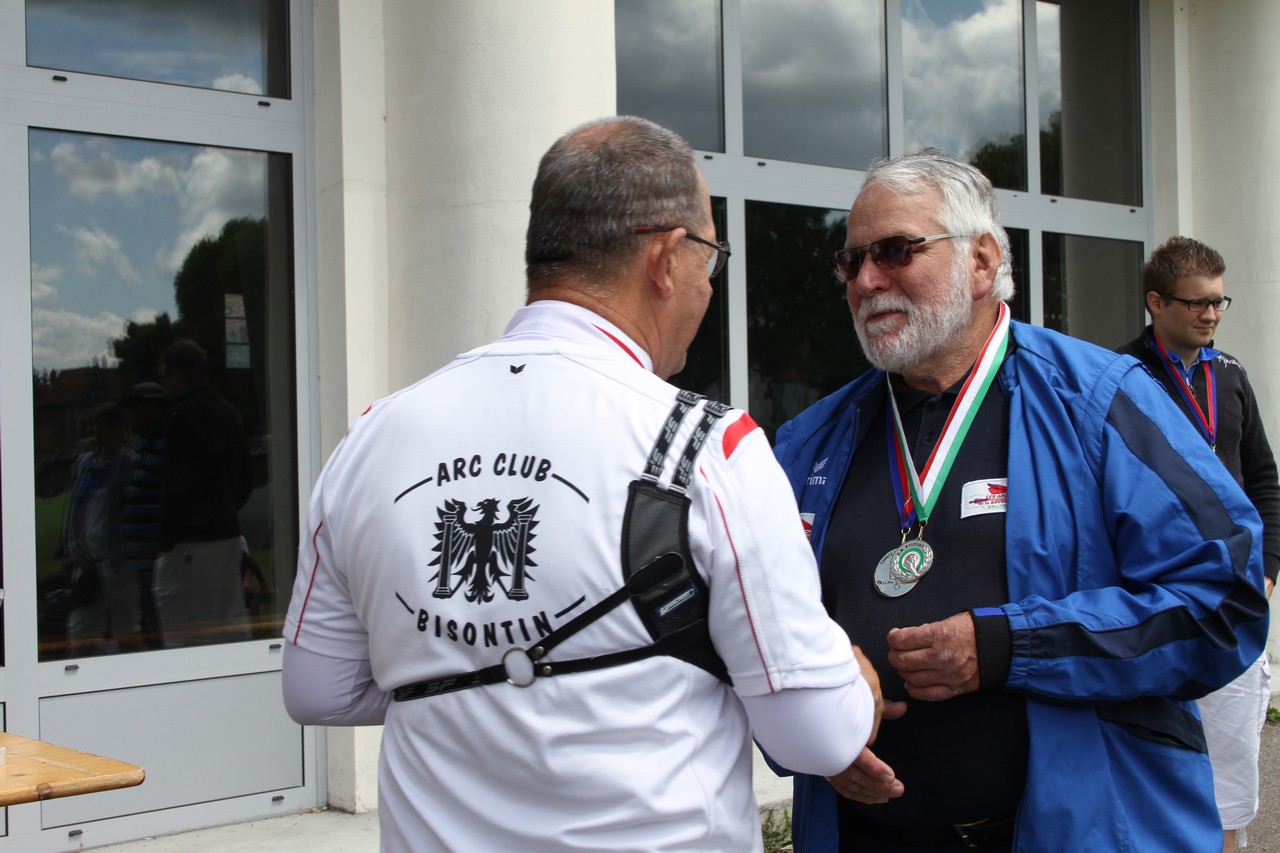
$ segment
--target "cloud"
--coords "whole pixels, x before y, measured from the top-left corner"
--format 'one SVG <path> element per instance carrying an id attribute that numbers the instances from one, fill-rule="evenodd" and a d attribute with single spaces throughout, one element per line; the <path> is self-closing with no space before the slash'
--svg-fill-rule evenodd
<path id="1" fill-rule="evenodd" d="M 202 239 L 215 237 L 230 219 L 247 216 L 262 217 L 265 211 L 265 156 L 259 153 L 217 148 L 201 148 L 193 158 L 182 179 L 183 188 L 179 198 L 182 209 L 183 230 L 172 245 L 162 250 L 160 261 L 168 275 L 175 273 L 194 245 Z"/>
<path id="2" fill-rule="evenodd" d="M 123 333 L 124 319 L 109 311 L 102 311 L 91 318 L 62 309 L 58 303 L 58 290 L 54 283 L 63 278 L 63 271 L 55 267 L 41 267 L 32 264 L 32 362 L 39 370 L 60 369 L 87 366 L 96 361 L 112 366 L 116 361 L 110 350 L 110 341 Z"/>
<path id="3" fill-rule="evenodd" d="M 57 226 L 57 230 L 71 237 L 74 245 L 73 254 L 79 270 L 89 279 L 102 279 L 105 271 L 112 271 L 117 279 L 127 284 L 140 284 L 142 279 L 121 249 L 120 241 L 100 228 L 93 228 Z"/>
<path id="4" fill-rule="evenodd" d="M 145 157 L 132 160 L 120 157 L 109 139 L 92 138 L 84 142 L 62 141 L 55 145 L 50 155 L 54 171 L 66 180 L 69 193 L 83 201 L 93 201 L 104 194 L 130 200 L 146 195 L 174 193 L 181 184 L 180 163 L 171 157 Z"/>
<path id="5" fill-rule="evenodd" d="M 262 85 L 259 81 L 240 73 L 234 73 L 221 76 L 212 82 L 211 87 L 218 90 L 258 95 L 262 95 Z"/>
<path id="6" fill-rule="evenodd" d="M 263 43 L 276 31 L 260 17 L 242 14 L 235 3 L 212 2 L 158 3 L 153 0 L 42 0 L 28 5 L 27 22 L 34 47 L 33 64 L 139 79 L 209 88 L 212 81 L 229 80 L 231 91 L 258 93 L 262 84 L 253 82 L 253 74 L 263 77 Z M 283 44 L 271 43 L 270 49 L 283 48 Z M 224 87 L 213 81 L 214 89 Z"/>
<path id="7" fill-rule="evenodd" d="M 743 62 L 744 140 L 747 155 L 864 169 L 885 151 L 884 55 L 881 14 L 867 14 L 860 5 L 837 2 L 820 3 L 777 2 L 743 5 Z"/>
<path id="8" fill-rule="evenodd" d="M 940 14 L 938 8 L 916 3 L 904 4 L 903 27 L 904 98 L 907 151 L 931 144 L 964 159 L 985 141 L 1000 141 L 1024 132 L 1021 0 L 985 0 L 964 5 L 971 14 L 942 21 L 929 16 Z"/>

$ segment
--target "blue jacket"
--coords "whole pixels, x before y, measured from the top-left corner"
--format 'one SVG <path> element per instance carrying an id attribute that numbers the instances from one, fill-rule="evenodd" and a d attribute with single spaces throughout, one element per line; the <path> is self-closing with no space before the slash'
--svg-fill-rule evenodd
<path id="1" fill-rule="evenodd" d="M 1248 499 L 1165 393 L 1134 360 L 1041 328 L 1013 323 L 1014 348 L 992 386 L 1008 396 L 1010 415 L 1005 557 L 1010 602 L 1001 605 L 1012 632 L 1012 660 L 1005 688 L 1025 695 L 1030 743 L 1026 785 L 1017 817 L 1016 851 L 1220 851 L 1221 833 L 1204 739 L 1192 700 L 1228 683 L 1258 657 L 1265 643 L 1269 617 L 1262 589 L 1261 522 Z M 775 452 L 791 480 L 801 513 L 813 513 L 811 543 L 820 561 L 830 516 L 854 451 L 886 397 L 883 371 L 874 370 L 820 401 L 780 428 Z M 837 850 L 836 794 L 823 778 L 796 776 L 792 828 L 799 853 Z M 816 465 L 828 476 L 810 478 Z"/>

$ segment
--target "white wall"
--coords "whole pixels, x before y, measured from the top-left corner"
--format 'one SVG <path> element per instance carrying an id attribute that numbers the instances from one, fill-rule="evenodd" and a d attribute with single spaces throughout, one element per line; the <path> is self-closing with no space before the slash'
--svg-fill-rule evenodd
<path id="1" fill-rule="evenodd" d="M 458 353 L 496 337 L 524 298 L 523 249 L 530 189 L 540 155 L 566 130 L 583 121 L 615 112 L 613 4 L 596 0 L 557 0 L 533 3 L 514 0 L 387 0 L 386 8 L 387 76 L 387 158 L 391 320 L 389 377 L 392 388 L 416 381 Z"/>
<path id="2" fill-rule="evenodd" d="M 1191 182 L 1195 237 L 1220 250 L 1227 263 L 1226 292 L 1239 300 L 1222 320 L 1217 340 L 1219 347 L 1237 356 L 1249 371 L 1273 448 L 1280 448 L 1280 335 L 1275 334 L 1280 314 L 1280 129 L 1277 95 L 1280 91 L 1280 52 L 1275 48 L 1274 35 L 1280 31 L 1280 4 L 1270 0 L 1203 0 L 1185 3 L 1187 22 L 1187 74 L 1190 118 Z M 1280 630 L 1272 629 L 1269 648 L 1273 660 L 1280 660 Z M 1272 596 L 1273 623 L 1280 615 L 1280 596 Z"/>

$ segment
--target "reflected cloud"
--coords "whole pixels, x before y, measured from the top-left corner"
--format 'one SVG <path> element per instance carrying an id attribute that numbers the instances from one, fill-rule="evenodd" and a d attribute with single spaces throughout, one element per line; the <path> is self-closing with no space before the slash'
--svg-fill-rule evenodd
<path id="1" fill-rule="evenodd" d="M 193 246 L 205 238 L 216 238 L 228 221 L 241 217 L 261 218 L 266 212 L 266 157 L 261 153 L 181 144 L 41 131 L 31 149 L 33 211 L 32 254 L 33 355 L 38 370 L 113 362 L 107 342 L 121 334 L 125 318 L 150 323 L 160 312 L 175 313 L 173 278 Z"/>
<path id="2" fill-rule="evenodd" d="M 116 361 L 110 350 L 110 341 L 119 335 L 124 327 L 124 320 L 113 312 L 102 311 L 92 318 L 60 308 L 57 287 L 53 284 L 63 278 L 63 271 L 57 267 L 43 267 L 32 265 L 32 360 L 37 370 L 61 370 L 98 364 L 111 367 Z"/>
<path id="3" fill-rule="evenodd" d="M 257 94 L 263 90 L 264 38 L 268 28 L 265 2 L 209 2 L 205 0 L 169 0 L 163 4 L 150 0 L 26 0 L 29 62 L 38 66 Z M 225 87 L 214 81 L 229 81 Z"/>
<path id="4" fill-rule="evenodd" d="M 916 0 L 903 6 L 904 101 L 907 151 L 933 145 L 956 157 L 969 159 L 982 142 L 1001 141 L 1025 131 L 1022 106 L 1021 3 L 1017 0 L 987 0 L 962 4 Z"/>
<path id="5" fill-rule="evenodd" d="M 183 190 L 179 199 L 182 209 L 182 220 L 187 225 L 165 253 L 161 264 L 170 276 L 177 271 L 193 246 L 202 239 L 216 237 L 226 223 L 232 219 L 243 216 L 260 217 L 264 215 L 265 181 L 265 160 L 261 154 L 204 147 L 196 153 L 183 177 Z"/>
<path id="6" fill-rule="evenodd" d="M 58 231 L 71 237 L 74 244 L 73 252 L 78 270 L 88 278 L 95 279 L 101 278 L 106 270 L 113 270 L 118 280 L 131 284 L 141 283 L 142 279 L 121 249 L 119 240 L 99 228 L 71 228 L 64 226 L 57 226 Z"/>
<path id="7" fill-rule="evenodd" d="M 864 169 L 885 152 L 884 54 L 880 3 L 866 0 L 816 3 L 793 0 L 786 2 L 752 3 L 743 6 L 743 82 L 745 146 L 749 155 Z"/>
<path id="8" fill-rule="evenodd" d="M 212 82 L 211 87 L 218 90 L 257 95 L 263 94 L 261 82 L 242 74 L 237 73 L 219 77 Z"/>
<path id="9" fill-rule="evenodd" d="M 79 200 L 92 201 L 105 194 L 131 200 L 142 194 L 175 193 L 181 185 L 181 161 L 171 157 L 148 157 L 132 160 L 120 157 L 108 140 L 95 139 L 82 143 L 64 141 L 55 145 L 50 155 L 55 172 L 66 180 L 68 191 Z"/>

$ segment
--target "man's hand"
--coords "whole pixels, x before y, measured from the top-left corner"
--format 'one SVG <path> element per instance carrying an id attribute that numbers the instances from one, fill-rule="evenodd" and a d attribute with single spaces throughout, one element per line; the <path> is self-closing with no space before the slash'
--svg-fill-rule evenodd
<path id="1" fill-rule="evenodd" d="M 940 701 L 977 690 L 979 686 L 979 671 L 975 629 L 971 615 L 965 611 L 942 621 L 914 627 L 892 629 L 887 636 L 889 648 L 888 659 L 904 680 L 907 692 L 912 698 L 930 701 Z"/>
<path id="2" fill-rule="evenodd" d="M 889 799 L 902 796 L 905 790 L 904 785 L 897 780 L 892 769 L 865 747 L 849 767 L 835 776 L 827 777 L 828 781 L 840 795 L 860 803 L 873 804 L 886 803 Z M 892 703 L 904 707 L 906 703 Z"/>
<path id="3" fill-rule="evenodd" d="M 882 719 L 896 719 L 900 717 L 906 712 L 907 706 L 905 702 L 891 702 L 886 704 L 883 697 L 878 675 L 872 664 L 857 645 L 853 643 L 852 650 L 860 667 L 862 676 L 870 688 L 874 701 L 874 717 L 868 744 L 875 742 Z"/>
<path id="4" fill-rule="evenodd" d="M 1265 596 L 1269 601 L 1275 586 L 1275 581 L 1269 577 L 1266 577 L 1264 583 Z"/>

